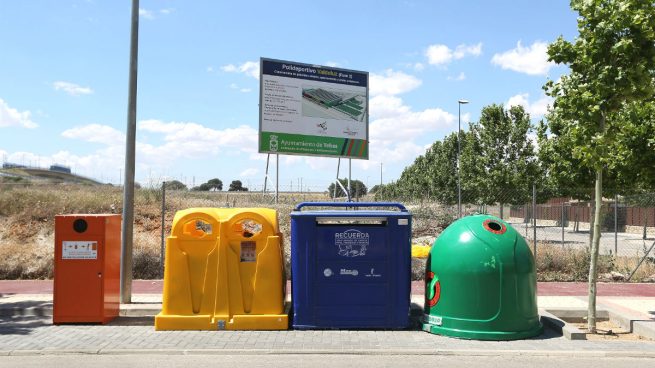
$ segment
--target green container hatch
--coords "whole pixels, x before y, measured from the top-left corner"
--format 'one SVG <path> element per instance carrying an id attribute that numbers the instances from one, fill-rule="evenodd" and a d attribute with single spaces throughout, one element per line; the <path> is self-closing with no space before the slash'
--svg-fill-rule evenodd
<path id="1" fill-rule="evenodd" d="M 534 258 L 524 238 L 511 226 L 499 218 L 486 215 L 475 215 L 459 219 L 446 228 L 433 244 L 426 267 L 426 293 L 423 330 L 437 334 L 468 339 L 491 340 L 509 340 L 527 338 L 541 334 L 543 330 L 537 310 L 536 297 L 536 274 Z"/>

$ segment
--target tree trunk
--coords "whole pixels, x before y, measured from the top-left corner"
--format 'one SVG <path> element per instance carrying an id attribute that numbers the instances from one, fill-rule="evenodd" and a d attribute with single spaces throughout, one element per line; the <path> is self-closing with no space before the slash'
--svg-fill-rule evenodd
<path id="1" fill-rule="evenodd" d="M 597 262 L 599 250 L 599 244 L 601 236 L 601 222 L 600 220 L 602 204 L 602 169 L 597 169 L 596 173 L 595 192 L 595 209 L 594 214 L 593 237 L 592 245 L 590 255 L 589 284 L 588 307 L 588 331 L 591 333 L 596 333 L 596 292 L 597 270 Z"/>
<path id="2" fill-rule="evenodd" d="M 593 245 L 593 238 L 595 225 L 596 221 L 595 214 L 595 209 L 596 207 L 595 202 L 597 197 L 594 190 L 593 198 L 592 199 L 592 203 L 590 203 L 589 218 L 589 229 L 588 248 L 590 252 L 591 252 Z"/>

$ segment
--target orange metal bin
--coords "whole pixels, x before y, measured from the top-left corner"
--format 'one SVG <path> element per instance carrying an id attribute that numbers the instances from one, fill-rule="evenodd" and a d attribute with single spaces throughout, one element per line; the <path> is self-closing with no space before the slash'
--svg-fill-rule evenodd
<path id="1" fill-rule="evenodd" d="M 55 247 L 53 309 L 53 324 L 72 323 L 107 323 L 119 315 L 120 277 L 121 215 L 72 214 L 55 216 Z"/>

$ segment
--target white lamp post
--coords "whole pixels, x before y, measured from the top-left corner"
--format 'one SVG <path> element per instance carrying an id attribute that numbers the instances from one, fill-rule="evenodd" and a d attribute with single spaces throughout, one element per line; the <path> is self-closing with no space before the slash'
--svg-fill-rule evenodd
<path id="1" fill-rule="evenodd" d="M 458 145 L 457 150 L 457 175 L 458 197 L 458 218 L 461 218 L 462 214 L 461 199 L 461 186 L 460 163 L 460 156 L 461 146 L 460 142 L 461 122 L 461 105 L 470 103 L 468 100 L 460 99 L 458 102 L 458 124 L 457 141 Z"/>

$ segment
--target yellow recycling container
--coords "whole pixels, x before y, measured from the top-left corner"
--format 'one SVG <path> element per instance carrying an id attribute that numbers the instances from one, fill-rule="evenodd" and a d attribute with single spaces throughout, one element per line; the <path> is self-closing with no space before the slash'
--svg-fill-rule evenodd
<path id="1" fill-rule="evenodd" d="M 282 251 L 282 236 L 279 230 L 276 210 L 263 208 L 194 208 L 176 212 L 171 233 L 167 240 L 162 306 L 162 310 L 155 318 L 155 330 L 286 330 L 288 326 L 288 313 L 285 309 L 284 302 L 286 284 Z"/>

